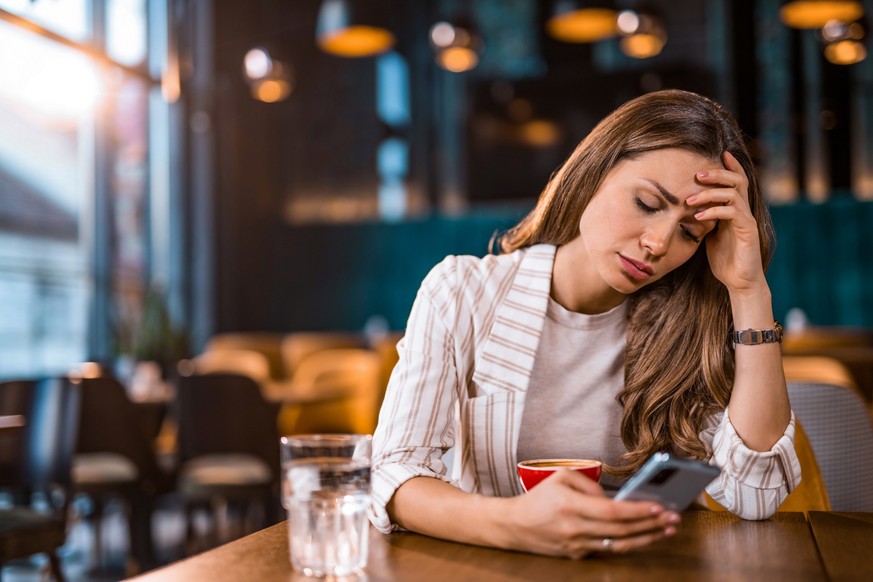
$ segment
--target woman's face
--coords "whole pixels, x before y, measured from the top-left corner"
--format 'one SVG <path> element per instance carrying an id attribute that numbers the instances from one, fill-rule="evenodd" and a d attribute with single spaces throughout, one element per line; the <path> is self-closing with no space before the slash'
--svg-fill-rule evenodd
<path id="1" fill-rule="evenodd" d="M 700 222 L 693 215 L 704 207 L 691 208 L 686 202 L 687 198 L 706 188 L 695 180 L 698 172 L 721 168 L 721 163 L 683 149 L 670 148 L 652 151 L 621 162 L 611 170 L 583 213 L 580 222 L 580 237 L 575 241 L 587 255 L 587 263 L 595 270 L 607 287 L 602 292 L 626 295 L 660 279 L 691 258 L 705 237 L 715 227 L 713 222 Z"/>

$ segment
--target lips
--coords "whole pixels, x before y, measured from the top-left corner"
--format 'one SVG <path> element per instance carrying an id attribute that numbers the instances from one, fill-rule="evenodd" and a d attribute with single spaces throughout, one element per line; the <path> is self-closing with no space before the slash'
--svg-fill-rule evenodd
<path id="1" fill-rule="evenodd" d="M 619 254 L 620 261 L 627 274 L 633 278 L 641 281 L 650 278 L 654 273 L 653 269 L 645 263 L 620 255 Z"/>

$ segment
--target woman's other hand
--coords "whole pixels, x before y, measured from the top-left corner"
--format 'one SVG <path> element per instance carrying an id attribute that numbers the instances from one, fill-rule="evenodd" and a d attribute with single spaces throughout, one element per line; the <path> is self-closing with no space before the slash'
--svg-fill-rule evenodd
<path id="1" fill-rule="evenodd" d="M 724 169 L 717 169 L 697 174 L 697 181 L 710 187 L 687 199 L 689 206 L 703 208 L 694 216 L 701 221 L 717 221 L 717 230 L 707 236 L 706 243 L 707 254 L 713 274 L 726 286 L 731 293 L 754 289 L 765 283 L 757 224 L 751 212 L 748 195 L 748 179 L 742 167 L 732 154 L 725 152 L 723 156 Z"/>

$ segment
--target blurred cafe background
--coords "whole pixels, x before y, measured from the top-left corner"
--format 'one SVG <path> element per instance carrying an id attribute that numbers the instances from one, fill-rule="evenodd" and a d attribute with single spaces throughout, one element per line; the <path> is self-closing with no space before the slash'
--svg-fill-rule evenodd
<path id="1" fill-rule="evenodd" d="M 870 53 L 873 1 L 704 0 L 592 1 L 540 0 L 0 0 L 0 413 L 11 426 L 0 433 L 0 488 L 14 489 L 33 474 L 22 451 L 42 440 L 54 447 L 48 482 L 67 493 L 57 509 L 51 492 L 41 502 L 58 517 L 30 554 L 55 550 L 72 578 L 111 579 L 165 563 L 283 518 L 277 508 L 277 435 L 295 432 L 371 432 L 405 321 L 421 278 L 447 253 L 484 254 L 494 232 L 512 225 L 531 208 L 550 175 L 599 119 L 630 98 L 661 88 L 688 89 L 714 98 L 733 112 L 746 133 L 774 216 L 778 245 L 768 273 L 777 318 L 786 326 L 785 351 L 807 375 L 827 368 L 869 406 L 873 383 L 873 57 Z M 0 558 L 13 580 L 52 568 L 50 558 L 12 555 L 5 530 Z M 0 508 L 19 503 L 12 493 L 0 498 Z M 70 390 L 66 401 L 41 399 Z"/>

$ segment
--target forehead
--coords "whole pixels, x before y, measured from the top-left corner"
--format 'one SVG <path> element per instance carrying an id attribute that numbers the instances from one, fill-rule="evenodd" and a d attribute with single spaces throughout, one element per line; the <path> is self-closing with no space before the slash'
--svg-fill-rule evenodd
<path id="1" fill-rule="evenodd" d="M 621 161 L 608 173 L 604 181 L 604 186 L 619 181 L 625 182 L 633 180 L 656 189 L 663 189 L 683 199 L 706 188 L 695 179 L 698 172 L 724 169 L 720 161 L 709 159 L 699 154 L 681 149 L 663 149 L 647 152 Z"/>
<path id="2" fill-rule="evenodd" d="M 629 166 L 635 168 L 659 172 L 672 172 L 683 173 L 692 175 L 699 171 L 724 168 L 720 159 L 712 159 L 698 153 L 689 150 L 678 148 L 664 148 L 641 153 L 625 158 L 613 167 L 613 171 Z"/>

